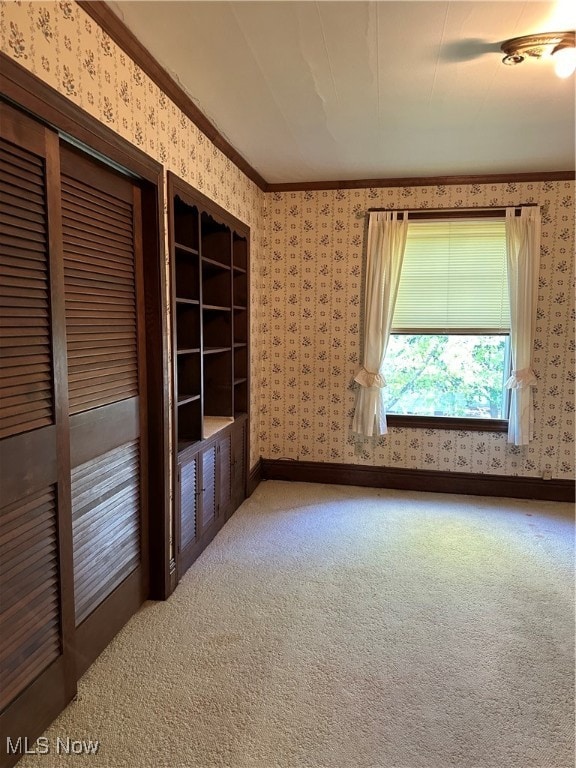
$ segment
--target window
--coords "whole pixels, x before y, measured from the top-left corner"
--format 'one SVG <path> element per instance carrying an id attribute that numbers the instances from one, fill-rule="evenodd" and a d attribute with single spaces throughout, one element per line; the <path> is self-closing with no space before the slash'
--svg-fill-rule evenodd
<path id="1" fill-rule="evenodd" d="M 505 386 L 510 370 L 510 320 L 507 279 L 505 219 L 483 212 L 483 216 L 450 218 L 410 217 L 397 297 L 383 371 L 387 384 L 385 392 L 386 410 L 394 424 L 394 416 L 422 417 L 484 420 L 500 420 L 503 429 L 508 412 L 508 391 Z"/>

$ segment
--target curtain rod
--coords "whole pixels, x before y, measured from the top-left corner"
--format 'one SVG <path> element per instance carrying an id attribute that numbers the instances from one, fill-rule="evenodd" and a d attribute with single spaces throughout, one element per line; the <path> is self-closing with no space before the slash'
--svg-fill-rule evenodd
<path id="1" fill-rule="evenodd" d="M 525 203 L 516 205 L 487 207 L 456 207 L 434 208 L 367 208 L 364 212 L 360 211 L 356 214 L 358 218 L 362 218 L 369 213 L 374 212 L 394 212 L 398 213 L 407 212 L 417 212 L 422 214 L 443 212 L 450 213 L 466 212 L 485 211 L 489 211 L 494 213 L 501 212 L 505 212 L 507 208 L 513 208 L 517 209 L 525 207 L 536 207 L 538 203 Z"/>

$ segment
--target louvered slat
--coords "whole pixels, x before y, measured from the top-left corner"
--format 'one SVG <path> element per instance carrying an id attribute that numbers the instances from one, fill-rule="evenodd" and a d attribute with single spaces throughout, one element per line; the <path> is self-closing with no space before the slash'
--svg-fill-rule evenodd
<path id="1" fill-rule="evenodd" d="M 50 334 L 47 233 L 45 202 L 45 177 L 43 160 L 0 139 L 0 197 L 2 202 L 0 222 L 0 439 L 53 423 L 52 374 L 50 356 Z"/>
<path id="2" fill-rule="evenodd" d="M 22 555 L 26 554 L 32 564 L 39 561 L 51 550 L 51 545 L 49 541 L 44 541 L 31 546 L 27 544 L 24 552 L 24 547 L 12 547 L 10 554 L 0 566 L 0 573 L 5 574 L 7 578 L 11 578 L 16 573 L 22 571 Z"/>
<path id="3" fill-rule="evenodd" d="M 3 158 L 3 163 L 0 167 L 0 183 L 3 187 L 10 188 L 12 194 L 23 199 L 29 195 L 34 203 L 40 203 L 43 199 L 43 190 L 38 188 L 36 178 L 41 173 L 37 168 L 31 169 L 29 172 L 21 173 L 19 169 L 10 165 L 10 160 L 7 156 Z"/>
<path id="4" fill-rule="evenodd" d="M 23 343 L 20 345 L 6 346 L 2 351 L 2 357 L 0 357 L 0 379 L 5 380 L 21 377 L 29 378 L 30 374 L 51 372 L 51 365 L 50 346 L 47 344 L 35 344 L 31 342 Z M 21 350 L 24 345 L 30 359 L 22 363 L 19 358 L 21 357 Z M 22 380 L 18 384 L 23 385 Z M 7 381 L 4 385 L 8 386 Z"/>
<path id="5" fill-rule="evenodd" d="M 101 368 L 105 368 L 109 365 L 122 365 L 129 361 L 131 365 L 135 364 L 136 360 L 129 357 L 127 359 L 121 351 L 116 353 L 110 353 L 110 356 L 104 355 L 94 355 L 92 361 L 81 362 L 81 357 L 79 362 L 70 367 L 70 376 L 77 374 L 85 375 L 86 370 L 92 370 L 96 372 Z"/>
<path id="6" fill-rule="evenodd" d="M 80 281 L 86 280 L 86 272 L 90 278 L 105 283 L 111 283 L 116 286 L 131 293 L 134 281 L 133 274 L 121 271 L 111 264 L 99 265 L 91 259 L 86 263 L 77 263 L 70 258 L 70 253 L 67 253 L 66 273 L 69 279 L 74 278 Z M 101 243 L 100 248 L 106 248 L 106 243 Z M 85 253 L 85 257 L 89 258 L 89 254 Z"/>
<path id="7" fill-rule="evenodd" d="M 57 657 L 60 651 L 59 616 L 58 559 L 55 490 L 51 487 L 4 507 L 0 513 L 0 675 L 2 682 L 0 690 L 0 710 L 4 707 Z"/>
<path id="8" fill-rule="evenodd" d="M 44 207 L 42 202 L 36 202 L 29 198 L 15 194 L 12 194 L 12 210 L 15 216 L 18 211 L 18 215 L 33 216 L 44 216 Z"/>
<path id="9" fill-rule="evenodd" d="M 136 441 L 121 446 L 75 468 L 72 472 L 72 501 L 76 619 L 77 626 L 138 566 L 140 556 L 139 509 L 140 503 L 139 480 L 139 447 Z"/>
<path id="10" fill-rule="evenodd" d="M 28 635 L 27 618 L 24 616 L 14 623 L 10 625 L 10 638 L 4 648 L 0 653 L 0 662 L 6 659 L 18 648 L 25 642 Z M 54 620 L 58 612 L 58 607 L 52 603 L 45 603 L 35 610 L 35 616 L 40 628 L 37 632 L 30 636 L 32 642 L 36 641 L 42 634 L 44 626 Z"/>
<path id="11" fill-rule="evenodd" d="M 84 200 L 80 201 L 76 201 L 73 207 L 64 200 L 63 210 L 76 214 L 80 219 L 92 218 L 94 210 L 99 210 L 100 215 L 106 217 L 109 211 L 106 208 L 99 206 L 95 201 Z M 128 208 L 123 216 L 121 211 L 117 209 L 113 229 L 121 232 L 131 230 L 132 222 L 131 214 Z"/>
<path id="12" fill-rule="evenodd" d="M 124 200 L 102 193 L 101 189 L 87 185 L 81 180 L 67 174 L 66 179 L 67 186 L 71 193 L 80 199 L 80 205 L 97 212 L 100 217 L 113 216 L 115 221 L 121 222 L 122 221 L 129 222 L 131 227 L 132 217 L 132 213 L 130 205 Z M 62 204 L 70 210 L 70 203 L 68 198 L 63 198 Z M 75 210 L 76 203 L 74 203 L 72 209 Z"/>
<path id="13" fill-rule="evenodd" d="M 55 639 L 51 644 L 45 644 L 38 648 L 32 653 L 27 653 L 26 658 L 26 677 L 27 681 L 31 681 L 41 674 L 59 654 L 59 641 Z M 23 677 L 17 671 L 13 671 L 10 675 L 3 676 L 3 681 L 2 698 L 9 702 L 19 694 L 23 687 L 22 681 Z"/>
<path id="14" fill-rule="evenodd" d="M 19 613 L 4 627 L 2 627 L 3 631 L 10 635 L 3 649 L 2 658 L 6 658 L 23 640 L 27 635 L 28 631 L 29 617 L 24 613 Z M 33 611 L 40 627 L 58 615 L 58 605 L 54 601 L 52 595 L 48 592 L 44 592 L 31 604 L 29 604 L 28 609 Z"/>
<path id="15" fill-rule="evenodd" d="M 13 199 L 10 209 L 4 209 L 0 210 L 0 225 L 18 228 L 18 229 L 25 225 L 28 231 L 40 232 L 44 232 L 44 215 L 42 211 L 40 212 L 24 208 L 22 200 L 22 207 L 15 205 L 15 200 Z"/>
<path id="16" fill-rule="evenodd" d="M 70 398 L 70 410 L 76 412 L 98 407 L 103 405 L 115 403 L 123 399 L 124 393 L 124 387 L 120 385 L 115 388 L 103 389 L 92 392 L 80 392 L 78 396 L 74 398 Z"/>
<path id="17" fill-rule="evenodd" d="M 109 404 L 138 394 L 137 325 L 131 206 L 125 201 L 70 176 L 62 174 L 63 229 L 70 414 Z M 120 347 L 124 352 L 123 358 L 105 356 L 107 352 L 115 354 Z"/>
<path id="18" fill-rule="evenodd" d="M 185 547 L 195 540 L 196 536 L 196 515 L 198 499 L 197 498 L 197 459 L 195 458 L 187 464 L 182 465 L 180 478 L 181 482 L 180 497 L 180 530 L 181 548 Z"/>

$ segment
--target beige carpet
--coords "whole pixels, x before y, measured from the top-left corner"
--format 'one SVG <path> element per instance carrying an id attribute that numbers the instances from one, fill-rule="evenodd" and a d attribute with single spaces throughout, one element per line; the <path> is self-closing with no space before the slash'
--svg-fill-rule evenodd
<path id="1" fill-rule="evenodd" d="M 195 564 L 167 603 L 147 603 L 81 680 L 79 697 L 46 733 L 53 745 L 57 737 L 100 740 L 99 754 L 85 758 L 50 755 L 23 758 L 21 768 L 82 764 L 94 768 L 570 768 L 574 765 L 573 671 L 574 649 L 573 536 L 570 505 L 264 481 Z"/>

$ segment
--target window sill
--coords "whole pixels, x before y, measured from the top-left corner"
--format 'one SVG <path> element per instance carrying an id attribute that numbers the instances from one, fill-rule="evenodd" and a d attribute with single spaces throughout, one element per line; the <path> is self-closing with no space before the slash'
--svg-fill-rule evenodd
<path id="1" fill-rule="evenodd" d="M 387 423 L 389 427 L 404 427 L 449 430 L 467 431 L 490 432 L 508 432 L 508 421 L 496 419 L 479 419 L 471 418 L 424 416 L 396 415 L 387 415 Z"/>

